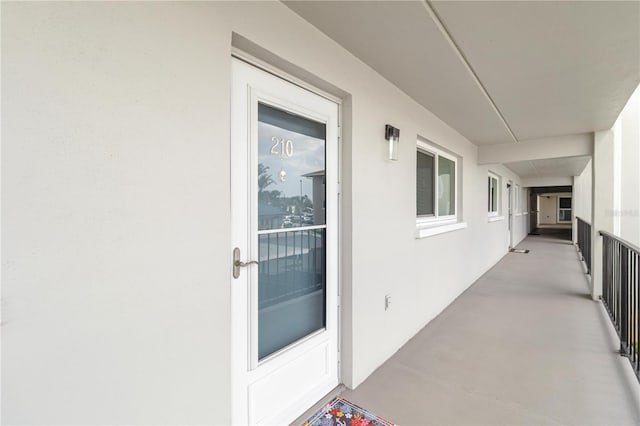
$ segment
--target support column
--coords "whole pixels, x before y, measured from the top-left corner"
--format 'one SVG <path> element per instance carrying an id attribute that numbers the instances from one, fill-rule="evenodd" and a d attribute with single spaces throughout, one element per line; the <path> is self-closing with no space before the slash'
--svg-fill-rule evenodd
<path id="1" fill-rule="evenodd" d="M 592 296 L 594 300 L 598 300 L 602 294 L 602 251 L 603 243 L 599 231 L 614 232 L 614 216 L 613 212 L 614 202 L 614 131 L 611 129 L 594 133 L 594 149 L 592 165 L 592 225 L 591 229 L 592 245 L 592 265 L 591 270 Z"/>

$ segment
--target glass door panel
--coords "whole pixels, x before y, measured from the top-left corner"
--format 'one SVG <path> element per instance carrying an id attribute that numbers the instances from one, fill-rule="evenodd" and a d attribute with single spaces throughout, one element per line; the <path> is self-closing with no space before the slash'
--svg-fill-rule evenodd
<path id="1" fill-rule="evenodd" d="M 261 360 L 308 335 L 326 327 L 326 312 L 325 247 L 326 231 L 325 212 L 326 202 L 325 177 L 326 125 L 263 103 L 258 103 L 258 250 L 259 262 L 258 285 L 258 359 Z"/>

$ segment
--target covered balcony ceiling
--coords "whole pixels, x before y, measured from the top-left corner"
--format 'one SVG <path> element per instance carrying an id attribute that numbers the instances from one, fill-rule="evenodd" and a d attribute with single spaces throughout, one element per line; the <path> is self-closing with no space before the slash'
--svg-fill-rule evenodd
<path id="1" fill-rule="evenodd" d="M 505 166 L 524 179 L 536 178 L 553 177 L 576 176 L 580 175 L 587 165 L 590 159 L 590 156 L 576 156 L 574 157 L 569 157 L 546 159 L 505 163 Z"/>
<path id="2" fill-rule="evenodd" d="M 575 2 L 561 1 L 545 2 L 371 1 L 285 1 L 287 6 L 329 36 L 478 146 L 509 143 L 555 136 L 586 133 L 610 128 L 640 80 L 640 2 Z"/>

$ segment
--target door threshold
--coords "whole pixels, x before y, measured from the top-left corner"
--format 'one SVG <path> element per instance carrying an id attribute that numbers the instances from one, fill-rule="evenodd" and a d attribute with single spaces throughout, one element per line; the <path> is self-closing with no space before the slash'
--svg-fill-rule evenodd
<path id="1" fill-rule="evenodd" d="M 346 388 L 346 385 L 340 384 L 333 389 L 312 406 L 293 422 L 292 421 L 291 426 L 299 426 L 301 425 L 325 405 L 327 404 L 337 396 L 341 394 Z"/>

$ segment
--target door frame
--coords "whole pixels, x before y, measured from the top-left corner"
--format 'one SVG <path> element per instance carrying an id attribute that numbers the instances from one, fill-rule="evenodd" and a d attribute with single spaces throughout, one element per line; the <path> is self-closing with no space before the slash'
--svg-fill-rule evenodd
<path id="1" fill-rule="evenodd" d="M 342 383 L 342 319 L 342 258 L 343 240 L 342 219 L 343 215 L 342 186 L 343 175 L 342 170 L 342 114 L 343 104 L 341 99 L 311 85 L 303 80 L 289 74 L 270 64 L 233 47 L 231 56 L 230 69 L 232 61 L 239 60 L 261 71 L 274 76 L 286 82 L 333 102 L 337 105 L 337 143 L 335 154 L 337 180 L 334 193 L 337 197 L 336 201 L 335 246 L 335 270 L 337 314 L 336 322 L 337 355 L 337 372 L 338 384 Z M 237 346 L 233 343 L 234 321 L 231 321 L 230 349 L 231 361 L 231 420 L 233 424 L 243 423 L 242 419 L 246 419 L 247 413 L 238 413 L 239 405 L 237 399 L 246 397 L 246 379 L 235 374 L 237 370 L 234 366 L 234 351 Z M 233 170 L 233 147 L 231 147 L 230 156 L 231 170 Z M 242 403 L 243 411 L 248 410 L 246 403 Z M 230 202 L 232 206 L 234 196 L 232 191 Z M 234 278 L 230 278 L 230 285 L 233 285 Z M 234 143 L 231 137 L 233 130 L 231 130 L 230 143 Z M 304 346 L 305 338 L 299 343 Z M 233 238 L 230 245 L 235 246 Z M 234 125 L 230 119 L 230 126 Z M 231 254 L 234 247 L 230 247 Z M 234 111 L 230 111 L 232 116 Z"/>
<path id="2" fill-rule="evenodd" d="M 513 232 L 514 234 L 513 225 L 513 195 L 514 187 L 513 183 L 510 179 L 507 183 L 507 214 L 508 236 L 508 245 L 509 249 L 513 248 Z"/>

